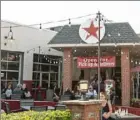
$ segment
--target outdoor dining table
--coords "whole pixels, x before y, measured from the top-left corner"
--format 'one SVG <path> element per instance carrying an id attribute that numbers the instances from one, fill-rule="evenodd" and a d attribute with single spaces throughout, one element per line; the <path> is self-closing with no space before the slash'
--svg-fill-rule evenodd
<path id="1" fill-rule="evenodd" d="M 129 113 L 128 115 L 124 115 L 124 116 L 117 115 L 113 113 L 112 112 L 111 119 L 114 120 L 140 120 L 140 116 Z"/>

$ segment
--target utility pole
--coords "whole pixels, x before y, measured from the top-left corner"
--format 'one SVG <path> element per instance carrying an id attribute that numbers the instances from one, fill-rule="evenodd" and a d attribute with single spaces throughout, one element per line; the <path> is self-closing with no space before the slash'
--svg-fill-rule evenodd
<path id="1" fill-rule="evenodd" d="M 100 78 L 101 80 L 100 71 L 100 50 L 101 52 L 100 47 L 100 28 L 101 14 L 99 10 L 97 14 L 98 26 L 99 30 L 98 35 L 98 99 L 100 99 Z"/>
<path id="2" fill-rule="evenodd" d="M 0 120 L 1 118 L 1 39 L 0 41 Z"/>

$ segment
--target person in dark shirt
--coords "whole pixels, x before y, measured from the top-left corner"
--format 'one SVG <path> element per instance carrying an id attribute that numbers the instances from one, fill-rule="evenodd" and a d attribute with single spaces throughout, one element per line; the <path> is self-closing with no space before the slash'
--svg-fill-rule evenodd
<path id="1" fill-rule="evenodd" d="M 110 115 L 111 117 L 112 111 L 112 106 L 110 102 L 110 101 L 107 100 L 107 96 L 105 92 L 100 92 L 100 98 L 102 101 L 102 120 L 109 120 Z"/>
<path id="2" fill-rule="evenodd" d="M 68 87 L 64 93 L 64 95 L 69 96 L 70 96 L 70 99 L 73 100 L 75 99 L 74 92 L 71 92 L 71 91 Z"/>
<path id="3" fill-rule="evenodd" d="M 60 88 L 56 87 L 54 89 L 53 100 L 54 102 L 58 102 L 60 99 Z"/>

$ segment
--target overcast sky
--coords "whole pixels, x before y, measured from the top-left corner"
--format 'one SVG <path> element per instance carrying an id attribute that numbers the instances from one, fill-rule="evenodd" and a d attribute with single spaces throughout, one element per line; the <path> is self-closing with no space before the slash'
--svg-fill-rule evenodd
<path id="1" fill-rule="evenodd" d="M 7 20 L 19 23 L 26 24 L 30 24 L 43 23 L 49 21 L 56 21 L 70 18 L 77 17 L 90 14 L 94 14 L 100 10 L 100 11 L 107 19 L 112 20 L 116 22 L 129 22 L 133 28 L 136 32 L 136 33 L 140 33 L 140 1 L 91 1 L 1 1 L 1 19 L 3 20 Z M 77 23 L 81 23 L 88 19 L 89 17 L 82 18 L 84 19 L 71 20 L 72 24 Z M 52 26 L 56 26 L 59 24 L 54 22 Z M 68 23 L 68 20 L 67 23 L 61 22 L 62 25 Z M 91 16 L 90 17 L 95 17 L 95 15 Z"/>

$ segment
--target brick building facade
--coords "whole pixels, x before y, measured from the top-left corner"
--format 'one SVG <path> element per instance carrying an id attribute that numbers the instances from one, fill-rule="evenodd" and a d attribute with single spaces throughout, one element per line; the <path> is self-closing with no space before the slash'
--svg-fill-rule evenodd
<path id="1" fill-rule="evenodd" d="M 138 58 L 139 59 L 139 52 L 136 53 L 136 51 L 139 51 L 140 44 L 140 40 L 139 38 L 128 23 L 111 23 L 105 25 L 106 29 L 106 32 L 104 37 L 101 41 L 101 55 L 114 55 L 119 58 L 119 64 L 121 68 L 121 86 L 122 92 L 121 90 L 122 98 L 122 105 L 127 106 L 131 105 L 130 104 L 131 92 L 131 85 L 130 81 L 131 77 L 130 69 L 135 65 L 131 61 L 133 57 L 133 61 Z M 64 59 L 63 57 L 64 62 L 63 67 L 63 89 L 66 89 L 67 87 L 72 88 L 72 82 L 73 80 L 72 75 L 73 57 L 84 56 L 97 56 L 98 44 L 88 44 L 83 42 L 79 36 L 78 32 L 79 28 L 80 25 L 72 25 L 71 27 L 67 26 L 64 26 L 58 34 L 48 43 L 50 47 L 57 48 L 62 48 L 64 55 Z M 86 69 L 84 79 L 89 79 L 89 71 L 87 70 Z M 77 51 L 75 54 L 75 49 L 77 49 Z M 120 51 L 118 53 L 117 49 L 118 50 Z M 107 52 L 105 54 L 104 50 L 105 51 Z M 87 50 L 85 53 L 85 49 Z"/>

